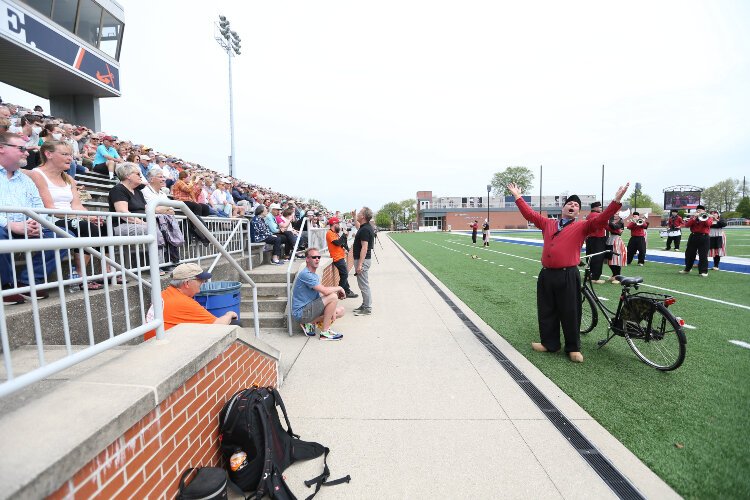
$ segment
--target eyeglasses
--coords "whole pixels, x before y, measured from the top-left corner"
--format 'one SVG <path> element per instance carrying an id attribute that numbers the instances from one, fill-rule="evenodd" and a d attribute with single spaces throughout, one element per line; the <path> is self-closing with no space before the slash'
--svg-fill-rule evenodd
<path id="1" fill-rule="evenodd" d="M 321 256 L 319 255 L 315 256 L 307 256 L 312 259 L 317 260 L 321 259 Z"/>
<path id="2" fill-rule="evenodd" d="M 1 144 L 14 148 L 18 149 L 21 152 L 26 152 L 27 150 L 27 148 L 25 146 L 15 145 L 7 143 L 0 143 Z"/>
<path id="3" fill-rule="evenodd" d="M 56 153 L 66 157 L 72 157 L 72 153 L 56 151 Z"/>

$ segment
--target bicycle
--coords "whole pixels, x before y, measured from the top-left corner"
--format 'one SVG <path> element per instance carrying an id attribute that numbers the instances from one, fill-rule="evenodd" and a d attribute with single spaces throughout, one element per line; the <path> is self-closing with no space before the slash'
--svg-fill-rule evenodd
<path id="1" fill-rule="evenodd" d="M 670 312 L 667 308 L 676 302 L 675 298 L 669 295 L 647 292 L 632 293 L 632 289 L 638 290 L 639 286 L 643 281 L 643 277 L 614 276 L 623 288 L 615 312 L 606 307 L 595 292 L 591 281 L 590 258 L 597 255 L 609 253 L 610 249 L 585 256 L 585 270 L 581 288 L 581 321 L 579 330 L 581 334 L 587 334 L 597 326 L 599 317 L 598 308 L 608 325 L 606 338 L 597 342 L 599 349 L 616 336 L 624 337 L 630 347 L 639 359 L 648 365 L 662 371 L 670 371 L 676 369 L 683 363 L 686 353 L 686 337 L 683 330 L 684 321 Z"/>

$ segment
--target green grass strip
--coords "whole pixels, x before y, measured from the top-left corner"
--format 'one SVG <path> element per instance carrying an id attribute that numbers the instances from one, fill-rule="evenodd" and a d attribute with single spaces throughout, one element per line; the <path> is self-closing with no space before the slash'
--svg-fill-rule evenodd
<path id="1" fill-rule="evenodd" d="M 714 298 L 747 308 L 713 302 L 675 292 L 677 303 L 669 308 L 694 328 L 685 330 L 688 340 L 686 361 L 677 371 L 662 373 L 640 362 L 621 337 L 616 338 L 599 350 L 595 343 L 606 336 L 601 318 L 597 329 L 582 338 L 583 365 L 572 364 L 561 354 L 541 354 L 530 351 L 530 342 L 538 340 L 536 301 L 536 277 L 540 269 L 540 247 L 494 242 L 486 249 L 471 244 L 470 237 L 448 233 L 402 233 L 391 236 L 448 287 L 485 321 L 680 494 L 688 498 L 750 498 L 750 350 L 733 344 L 729 340 L 750 341 L 750 276 L 735 273 L 711 272 L 708 278 L 677 274 L 679 266 L 649 262 L 643 267 L 625 267 L 622 274 L 644 276 L 645 283 L 695 295 Z M 619 296 L 619 285 L 595 285 L 598 294 L 614 306 Z M 643 286 L 643 291 L 657 291 Z"/>

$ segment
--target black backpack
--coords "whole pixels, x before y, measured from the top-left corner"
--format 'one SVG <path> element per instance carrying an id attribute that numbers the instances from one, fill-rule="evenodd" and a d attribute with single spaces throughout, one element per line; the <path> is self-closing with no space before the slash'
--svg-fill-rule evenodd
<path id="1" fill-rule="evenodd" d="M 231 481 L 243 491 L 254 491 L 258 500 L 266 493 L 269 497 L 281 500 L 295 500 L 296 498 L 285 483 L 282 473 L 295 461 L 312 459 L 324 455 L 324 470 L 322 474 L 305 482 L 306 487 L 315 486 L 315 492 L 307 498 L 312 499 L 322 486 L 330 486 L 350 481 L 350 475 L 329 482 L 330 472 L 326 462 L 329 449 L 318 443 L 303 441 L 292 430 L 284 404 L 279 393 L 273 387 L 254 387 L 236 392 L 224 406 L 220 413 L 220 447 Z M 245 465 L 234 472 L 230 466 L 230 457 L 241 450 L 247 454 Z M 286 424 L 285 430 L 280 421 L 277 406 L 281 408 Z"/>

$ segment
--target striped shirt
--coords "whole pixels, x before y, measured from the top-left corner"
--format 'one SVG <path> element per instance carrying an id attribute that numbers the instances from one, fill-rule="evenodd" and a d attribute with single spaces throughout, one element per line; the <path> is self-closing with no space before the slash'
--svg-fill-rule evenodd
<path id="1" fill-rule="evenodd" d="M 44 208 L 39 192 L 35 184 L 26 174 L 22 173 L 20 169 L 15 171 L 10 179 L 8 177 L 8 172 L 4 167 L 0 166 L 0 207 Z M 20 213 L 12 213 L 0 212 L 0 227 L 7 227 L 9 222 L 22 222 L 26 220 L 26 216 Z"/>

